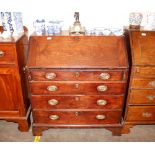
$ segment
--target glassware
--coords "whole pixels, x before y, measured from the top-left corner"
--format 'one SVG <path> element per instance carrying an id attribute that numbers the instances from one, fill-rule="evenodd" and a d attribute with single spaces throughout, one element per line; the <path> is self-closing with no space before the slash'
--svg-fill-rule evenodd
<path id="1" fill-rule="evenodd" d="M 45 32 L 45 20 L 43 19 L 39 20 L 38 18 L 34 23 L 34 26 L 36 34 L 39 35 L 45 34 L 46 30 Z"/>

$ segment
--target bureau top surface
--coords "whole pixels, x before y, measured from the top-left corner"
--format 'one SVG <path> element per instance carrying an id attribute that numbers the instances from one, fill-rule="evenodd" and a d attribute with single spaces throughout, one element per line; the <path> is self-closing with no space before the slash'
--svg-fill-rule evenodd
<path id="1" fill-rule="evenodd" d="M 29 54 L 27 66 L 30 68 L 127 68 L 128 64 L 125 44 L 124 37 L 125 36 L 32 36 L 30 37 L 29 48 Z"/>

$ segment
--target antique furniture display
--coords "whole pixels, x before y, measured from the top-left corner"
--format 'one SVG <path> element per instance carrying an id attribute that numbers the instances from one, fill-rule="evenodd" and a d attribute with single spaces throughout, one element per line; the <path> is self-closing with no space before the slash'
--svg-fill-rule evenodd
<path id="1" fill-rule="evenodd" d="M 132 63 L 130 80 L 128 92 L 127 104 L 125 116 L 125 125 L 123 131 L 124 133 L 128 133 L 130 128 L 131 127 L 135 125 L 142 124 L 155 124 L 155 31 L 147 31 L 141 28 L 140 30 L 132 29 L 126 29 L 126 35 L 127 39 L 130 39 L 131 54 L 131 59 Z"/>
<path id="2" fill-rule="evenodd" d="M 122 127 L 122 113 L 123 109 L 128 75 L 128 63 L 126 50 L 124 36 L 66 36 L 62 35 L 56 36 L 38 36 L 34 34 L 30 36 L 28 63 L 27 64 L 27 76 L 29 80 L 29 85 L 33 116 L 33 134 L 36 136 L 42 135 L 42 131 L 51 128 L 105 128 L 112 131 L 115 134 L 120 134 Z"/>
<path id="3" fill-rule="evenodd" d="M 30 116 L 30 111 L 27 92 L 26 85 L 26 80 L 25 75 L 23 69 L 26 63 L 26 57 L 25 55 L 27 50 L 28 42 L 28 38 L 26 32 L 24 35 L 24 33 L 16 37 L 12 37 L 9 39 L 4 39 L 0 38 L 0 120 L 4 120 L 8 121 L 17 122 L 19 125 L 19 130 L 24 131 L 28 131 L 30 125 L 30 121 L 29 114 Z M 2 27 L 0 27 L 1 32 L 2 31 Z"/>

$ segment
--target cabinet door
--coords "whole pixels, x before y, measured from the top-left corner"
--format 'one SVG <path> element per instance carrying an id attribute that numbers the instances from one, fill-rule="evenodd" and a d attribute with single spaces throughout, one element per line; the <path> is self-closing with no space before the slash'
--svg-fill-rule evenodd
<path id="1" fill-rule="evenodd" d="M 16 69 L 10 68 L 0 68 L 0 117 L 11 116 L 17 116 L 18 114 L 18 110 L 19 94 L 19 85 L 18 81 L 19 79 Z"/>
<path id="2" fill-rule="evenodd" d="M 131 35 L 132 50 L 133 64 L 136 65 L 155 65 L 155 32 L 149 32 L 143 31 L 141 32 L 132 32 Z"/>

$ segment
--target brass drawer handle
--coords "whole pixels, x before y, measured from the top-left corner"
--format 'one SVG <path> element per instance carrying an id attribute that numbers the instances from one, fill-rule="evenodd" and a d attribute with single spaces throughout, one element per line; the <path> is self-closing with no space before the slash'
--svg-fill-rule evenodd
<path id="1" fill-rule="evenodd" d="M 56 120 L 59 119 L 59 116 L 57 115 L 51 115 L 48 117 L 52 120 Z"/>
<path id="2" fill-rule="evenodd" d="M 108 87 L 105 85 L 99 85 L 101 86 L 97 86 L 97 90 L 100 92 L 102 92 L 107 91 Z"/>
<path id="3" fill-rule="evenodd" d="M 149 95 L 145 97 L 151 101 L 153 101 L 155 97 L 154 95 Z"/>
<path id="4" fill-rule="evenodd" d="M 48 101 L 48 104 L 51 105 L 57 105 L 59 103 L 58 100 L 54 99 L 52 99 Z"/>
<path id="5" fill-rule="evenodd" d="M 110 78 L 110 74 L 108 73 L 102 73 L 99 75 L 100 79 L 105 80 L 109 79 Z"/>
<path id="6" fill-rule="evenodd" d="M 97 105 L 99 105 L 103 106 L 107 104 L 107 101 L 105 100 L 97 100 Z"/>
<path id="7" fill-rule="evenodd" d="M 1 50 L 0 51 L 0 57 L 4 57 L 5 53 Z"/>
<path id="8" fill-rule="evenodd" d="M 96 119 L 101 120 L 103 120 L 107 117 L 104 115 L 96 115 Z"/>
<path id="9" fill-rule="evenodd" d="M 53 92 L 58 90 L 57 86 L 49 86 L 48 85 L 47 90 Z"/>
<path id="10" fill-rule="evenodd" d="M 155 81 L 151 81 L 150 83 L 149 81 L 149 85 L 153 87 L 155 87 Z"/>
<path id="11" fill-rule="evenodd" d="M 54 73 L 46 73 L 45 77 L 47 77 L 45 78 L 51 80 L 55 78 L 56 78 L 56 74 Z"/>
<path id="12" fill-rule="evenodd" d="M 144 117 L 148 117 L 146 118 L 152 117 L 152 113 L 147 112 L 143 112 L 142 115 Z"/>

